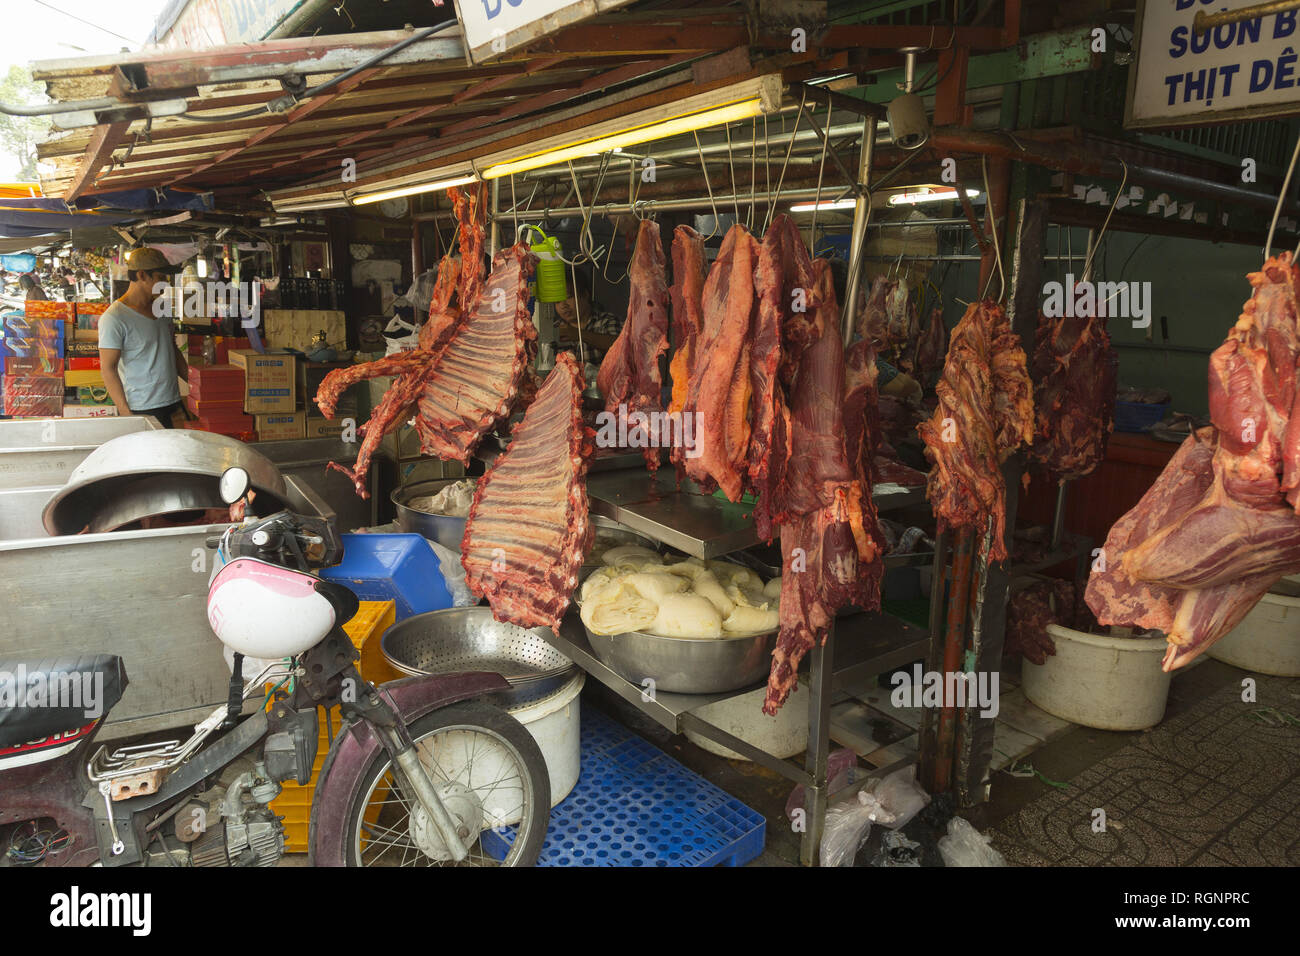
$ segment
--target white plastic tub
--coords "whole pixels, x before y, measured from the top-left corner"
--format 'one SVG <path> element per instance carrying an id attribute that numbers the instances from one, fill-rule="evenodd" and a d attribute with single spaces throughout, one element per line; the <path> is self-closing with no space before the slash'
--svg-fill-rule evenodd
<path id="1" fill-rule="evenodd" d="M 438 766 L 445 768 L 466 767 L 471 751 L 473 755 L 472 765 L 458 781 L 475 791 L 488 826 L 505 826 L 518 823 L 522 816 L 522 799 L 512 760 L 501 744 L 464 733 L 439 734 L 430 745 L 429 755 Z M 552 808 L 564 799 L 575 786 L 579 776 L 580 754 L 579 694 L 585 681 L 585 674 L 579 671 L 572 680 L 554 694 L 535 703 L 509 709 L 509 713 L 524 725 L 537 742 L 545 760 L 550 779 Z"/>
<path id="2" fill-rule="evenodd" d="M 767 689 L 765 685 L 748 693 L 713 703 L 692 711 L 695 715 L 766 752 L 782 758 L 788 758 L 806 751 L 809 733 L 807 698 L 796 695 L 773 717 L 766 716 L 761 710 Z M 740 754 L 689 729 L 684 732 L 690 741 L 708 752 L 730 759 L 749 760 Z M 800 689 L 807 694 L 806 681 L 800 679 Z"/>
<path id="3" fill-rule="evenodd" d="M 1027 698 L 1050 714 L 1081 725 L 1107 730 L 1128 731 L 1154 727 L 1164 717 L 1171 676 L 1160 669 L 1167 645 L 1163 636 L 1123 638 L 1083 633 L 1053 624 L 1046 627 L 1057 649 L 1042 666 L 1024 660 L 1021 683 Z"/>
<path id="4" fill-rule="evenodd" d="M 536 703 L 509 710 L 510 714 L 527 728 L 538 744 L 545 759 L 551 786 L 551 807 L 555 806 L 568 796 L 578 781 L 580 766 L 580 692 L 585 682 L 585 673 L 579 671 L 571 681 L 555 694 Z"/>
<path id="5" fill-rule="evenodd" d="M 1300 677 L 1300 598 L 1269 593 L 1249 612 L 1239 625 L 1205 651 L 1209 657 L 1252 672 L 1287 677 Z"/>

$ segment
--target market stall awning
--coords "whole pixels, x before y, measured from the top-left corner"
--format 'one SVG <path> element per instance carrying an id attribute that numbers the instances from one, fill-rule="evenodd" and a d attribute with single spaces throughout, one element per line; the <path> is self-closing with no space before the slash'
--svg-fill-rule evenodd
<path id="1" fill-rule="evenodd" d="M 206 211 L 212 208 L 212 194 L 171 190 L 137 189 L 104 194 L 71 202 L 55 198 L 0 198 L 0 237 L 21 238 L 50 235 L 88 227 L 103 227 L 136 221 L 155 211 Z"/>

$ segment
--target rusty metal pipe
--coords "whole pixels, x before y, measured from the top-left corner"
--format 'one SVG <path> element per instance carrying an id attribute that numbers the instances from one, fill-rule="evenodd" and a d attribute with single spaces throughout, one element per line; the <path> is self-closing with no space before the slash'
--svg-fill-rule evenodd
<path id="1" fill-rule="evenodd" d="M 950 788 L 955 746 L 957 717 L 955 703 L 947 693 L 947 675 L 956 671 L 960 667 L 969 612 L 974 552 L 974 533 L 967 528 L 957 532 L 953 552 L 951 584 L 946 609 L 946 621 L 942 665 L 942 674 L 945 686 L 944 703 L 938 721 L 936 755 L 929 787 L 931 793 L 942 793 Z"/>
<path id="2" fill-rule="evenodd" d="M 1232 11 L 1224 11 L 1208 14 L 1202 10 L 1196 13 L 1193 23 L 1193 29 L 1199 35 L 1219 26 L 1283 12 L 1300 9 L 1300 0 L 1272 0 L 1270 1 Z"/>

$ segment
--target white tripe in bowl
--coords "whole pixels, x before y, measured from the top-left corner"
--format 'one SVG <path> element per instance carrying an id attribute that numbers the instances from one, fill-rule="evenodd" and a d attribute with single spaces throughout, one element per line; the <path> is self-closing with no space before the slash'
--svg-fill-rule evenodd
<path id="1" fill-rule="evenodd" d="M 476 479 L 468 478 L 446 486 L 434 495 L 410 499 L 409 508 L 431 514 L 437 514 L 455 517 L 468 517 L 476 486 Z"/>
<path id="2" fill-rule="evenodd" d="M 595 570 L 579 589 L 578 600 L 584 622 L 593 633 L 606 635 L 637 631 L 666 637 L 706 639 L 770 632 L 779 626 L 779 578 L 774 591 L 753 571 L 731 563 L 688 558 L 665 564 L 662 556 L 638 546 L 626 546 L 605 552 L 606 566 Z"/>

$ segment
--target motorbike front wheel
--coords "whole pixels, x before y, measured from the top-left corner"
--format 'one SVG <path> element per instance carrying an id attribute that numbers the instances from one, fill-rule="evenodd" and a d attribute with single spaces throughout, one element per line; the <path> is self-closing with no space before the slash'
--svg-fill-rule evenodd
<path id="1" fill-rule="evenodd" d="M 545 838 L 550 808 L 550 783 L 545 760 L 535 740 L 523 725 L 500 709 L 481 702 L 467 702 L 436 710 L 414 721 L 408 728 L 421 762 L 448 812 L 460 826 L 463 841 L 470 844 L 468 856 L 457 865 L 420 804 L 400 790 L 389 755 L 382 751 L 365 771 L 358 794 L 348 812 L 347 866 L 531 866 L 536 862 Z M 483 847 L 483 837 L 494 831 L 504 835 L 513 830 L 513 839 L 504 860 L 498 860 Z M 498 846 L 505 841 L 490 837 Z"/>

